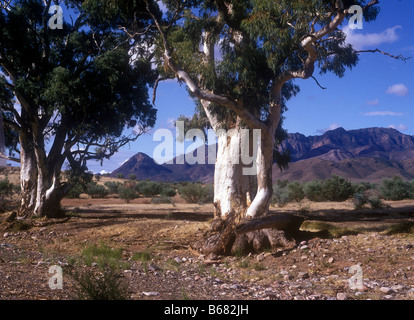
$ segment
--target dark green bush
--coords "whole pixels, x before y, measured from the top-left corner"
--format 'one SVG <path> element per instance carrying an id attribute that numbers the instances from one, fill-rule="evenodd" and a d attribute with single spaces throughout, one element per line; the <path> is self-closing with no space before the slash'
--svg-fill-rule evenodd
<path id="1" fill-rule="evenodd" d="M 287 186 L 288 192 L 288 196 L 290 201 L 298 202 L 302 201 L 305 197 L 305 193 L 302 184 L 297 181 L 290 183 Z"/>
<path id="2" fill-rule="evenodd" d="M 162 188 L 162 189 L 160 193 L 161 196 L 170 197 L 174 197 L 176 194 L 176 190 L 174 188 L 170 187 L 166 187 Z"/>
<path id="3" fill-rule="evenodd" d="M 306 198 L 312 201 L 318 202 L 325 201 L 325 198 L 323 194 L 323 182 L 319 180 L 315 180 L 305 184 L 304 189 L 305 194 Z"/>
<path id="4" fill-rule="evenodd" d="M 389 200 L 395 201 L 407 199 L 412 197 L 412 187 L 409 181 L 404 181 L 400 176 L 394 176 L 393 178 L 385 179 L 382 182 L 379 188 L 381 194 L 384 199 Z"/>
<path id="5" fill-rule="evenodd" d="M 119 189 L 120 188 L 124 185 L 120 182 L 108 181 L 103 183 L 105 184 L 104 185 L 108 190 L 110 194 L 117 194 Z"/>
<path id="6" fill-rule="evenodd" d="M 136 180 L 137 178 L 136 174 L 132 173 L 128 175 L 129 180 Z"/>
<path id="7" fill-rule="evenodd" d="M 194 183 L 192 184 L 188 184 L 184 186 L 180 186 L 178 189 L 178 192 L 184 200 L 190 203 L 209 203 L 213 202 L 214 194 L 214 190 L 212 185 L 207 185 L 203 186 L 202 184 Z"/>
<path id="8" fill-rule="evenodd" d="M 70 199 L 74 199 L 79 198 L 82 193 L 84 192 L 84 188 L 83 188 L 82 184 L 78 183 L 75 183 L 70 189 L 66 195 L 66 197 Z"/>
<path id="9" fill-rule="evenodd" d="M 328 201 L 333 201 L 340 202 L 345 201 L 352 197 L 354 193 L 354 189 L 351 182 L 349 180 L 333 175 L 332 177 L 323 181 L 323 197 Z"/>
<path id="10" fill-rule="evenodd" d="M 106 197 L 109 193 L 108 189 L 105 188 L 105 186 L 97 184 L 96 182 L 89 182 L 87 186 L 86 193 L 92 197 L 93 198 L 102 198 Z"/>
<path id="11" fill-rule="evenodd" d="M 160 194 L 162 187 L 161 183 L 147 180 L 143 181 L 141 181 L 137 184 L 136 189 L 136 190 L 145 197 L 152 197 Z"/>

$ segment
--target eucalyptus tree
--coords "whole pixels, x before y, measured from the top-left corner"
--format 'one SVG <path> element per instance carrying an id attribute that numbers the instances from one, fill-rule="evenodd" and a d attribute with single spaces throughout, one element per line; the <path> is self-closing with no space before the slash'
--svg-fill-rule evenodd
<path id="1" fill-rule="evenodd" d="M 362 13 L 364 22 L 374 21 L 379 13 L 378 1 L 342 0 L 242 0 L 238 1 L 220 0 L 194 0 L 190 1 L 164 0 L 166 11 L 160 20 L 148 4 L 147 8 L 160 34 L 157 48 L 159 72 L 163 75 L 158 79 L 174 78 L 185 84 L 191 96 L 197 100 L 200 111 L 208 118 L 209 124 L 214 130 L 226 129 L 229 133 L 218 137 L 218 151 L 215 175 L 215 217 L 224 221 L 224 230 L 216 240 L 216 252 L 228 252 L 235 238 L 234 233 L 237 223 L 267 214 L 272 194 L 272 168 L 277 131 L 281 123 L 281 115 L 289 98 L 296 94 L 299 89 L 295 84 L 295 79 L 313 79 L 319 84 L 314 75 L 316 69 L 321 75 L 330 72 L 342 78 L 347 70 L 356 66 L 361 53 L 346 41 L 346 34 L 340 29 L 347 23 L 353 24 L 363 18 L 357 13 Z M 251 193 L 251 177 L 243 174 L 243 163 L 230 151 L 239 148 L 243 128 L 260 129 L 261 135 L 257 155 L 257 193 Z M 382 52 L 376 49 L 368 52 Z"/>
<path id="2" fill-rule="evenodd" d="M 123 8 L 93 0 L 77 1 L 58 1 L 59 6 L 50 0 L 0 1 L 0 106 L 4 116 L 4 123 L 11 136 L 18 137 L 18 142 L 12 139 L 10 144 L 15 146 L 15 156 L 3 155 L 3 157 L 20 162 L 21 172 L 21 201 L 19 215 L 26 217 L 34 215 L 52 217 L 59 215 L 60 201 L 71 185 L 61 178 L 62 166 L 66 163 L 77 172 L 85 171 L 87 160 L 102 160 L 111 156 L 121 147 L 137 138 L 155 123 L 156 111 L 149 101 L 148 88 L 156 80 L 156 73 L 152 70 L 148 51 L 153 39 L 150 28 L 150 17 L 141 11 L 145 6 L 135 1 L 126 1 Z M 154 16 L 161 16 L 155 9 Z M 124 133 L 124 128 L 129 128 L 128 133 Z M 128 26 L 128 31 L 120 26 Z"/>

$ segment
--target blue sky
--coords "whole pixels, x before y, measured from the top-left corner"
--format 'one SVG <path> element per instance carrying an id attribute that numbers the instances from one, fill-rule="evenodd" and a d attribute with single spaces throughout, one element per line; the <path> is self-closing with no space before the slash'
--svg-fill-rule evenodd
<path id="1" fill-rule="evenodd" d="M 348 70 L 342 79 L 330 74 L 322 75 L 314 73 L 321 85 L 328 89 L 322 90 L 312 79 L 295 81 L 302 89 L 298 96 L 288 102 L 288 110 L 285 114 L 285 128 L 291 133 L 297 132 L 307 135 L 318 135 L 327 130 L 342 127 L 347 130 L 371 127 L 393 127 L 406 134 L 414 135 L 414 120 L 413 116 L 414 100 L 414 82 L 413 77 L 414 65 L 414 40 L 412 33 L 414 26 L 412 15 L 414 8 L 414 0 L 383 0 L 381 4 L 381 13 L 375 22 L 365 23 L 362 30 L 347 30 L 349 41 L 359 49 L 379 49 L 396 55 L 401 54 L 406 57 L 413 57 L 405 63 L 377 53 L 363 53 L 360 57 L 360 63 L 352 70 Z M 109 160 L 104 161 L 102 168 L 97 162 L 89 162 L 89 168 L 97 173 L 103 170 L 112 171 L 137 152 L 144 152 L 152 157 L 154 149 L 159 143 L 152 140 L 153 131 L 161 128 L 174 130 L 173 121 L 182 114 L 189 116 L 193 114 L 195 106 L 184 87 L 173 81 L 160 83 L 157 93 L 156 107 L 158 111 L 158 119 L 154 130 L 150 133 L 140 137 L 137 141 L 122 149 Z"/>

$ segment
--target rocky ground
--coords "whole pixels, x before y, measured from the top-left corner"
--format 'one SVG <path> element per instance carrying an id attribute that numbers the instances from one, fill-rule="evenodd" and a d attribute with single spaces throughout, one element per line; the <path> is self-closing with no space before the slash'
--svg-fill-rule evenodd
<path id="1" fill-rule="evenodd" d="M 414 229 L 409 229 L 389 235 L 389 223 L 380 229 L 378 219 L 371 221 L 375 228 L 365 228 L 369 220 L 354 224 L 360 226 L 365 223 L 363 230 L 349 226 L 344 232 L 326 237 L 311 236 L 294 247 L 277 249 L 262 253 L 236 257 L 204 256 L 192 250 L 189 245 L 208 228 L 211 207 L 205 206 L 167 207 L 141 206 L 138 212 L 135 207 L 120 208 L 106 207 L 96 208 L 100 214 L 92 212 L 93 205 L 77 206 L 78 214 L 72 214 L 69 220 L 52 223 L 45 220 L 37 220 L 34 225 L 3 229 L 0 234 L 0 300 L 30 299 L 76 299 L 78 282 L 66 270 L 89 271 L 96 275 L 97 282 L 101 274 L 98 260 L 87 261 L 80 259 L 82 250 L 93 244 L 105 243 L 108 247 L 120 250 L 117 273 L 127 288 L 127 297 L 136 300 L 183 300 L 187 299 L 218 300 L 355 300 L 414 300 Z M 63 288 L 51 290 L 49 280 L 54 274 L 49 272 L 49 268 L 54 265 L 63 266 Z M 411 221 L 412 217 L 406 209 L 404 217 Z M 402 224 L 399 220 L 390 224 Z"/>

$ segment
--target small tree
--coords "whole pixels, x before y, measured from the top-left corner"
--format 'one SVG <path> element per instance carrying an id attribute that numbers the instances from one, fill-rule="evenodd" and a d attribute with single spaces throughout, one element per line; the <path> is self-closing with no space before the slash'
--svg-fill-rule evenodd
<path id="1" fill-rule="evenodd" d="M 136 180 L 137 178 L 136 174 L 132 173 L 128 175 L 129 180 Z"/>
<path id="2" fill-rule="evenodd" d="M 139 196 L 138 195 L 134 188 L 128 187 L 130 186 L 125 185 L 125 186 L 119 188 L 118 193 L 118 194 L 120 198 L 125 200 L 125 203 L 129 204 L 131 200 L 135 199 Z"/>

